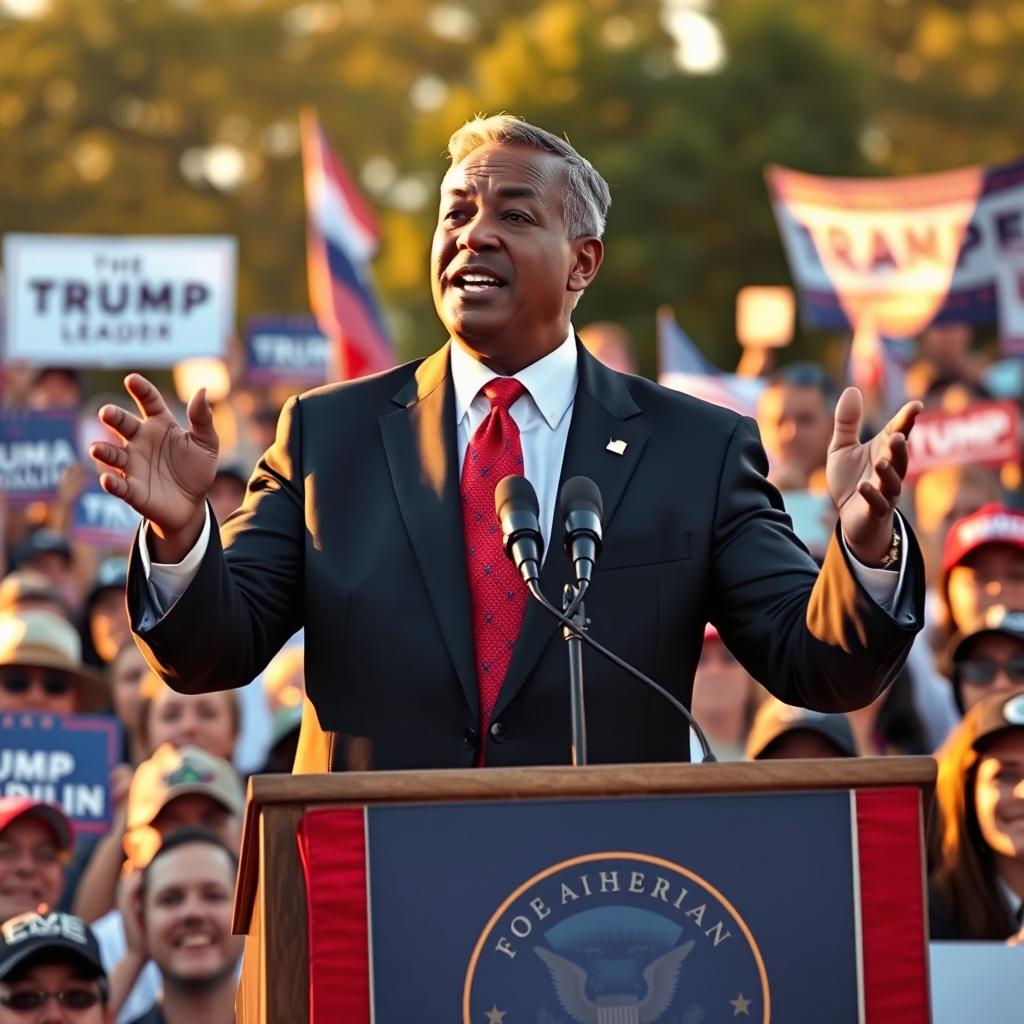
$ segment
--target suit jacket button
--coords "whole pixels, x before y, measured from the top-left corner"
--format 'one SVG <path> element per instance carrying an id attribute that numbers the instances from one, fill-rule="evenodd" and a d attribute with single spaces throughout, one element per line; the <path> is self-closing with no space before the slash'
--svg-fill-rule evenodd
<path id="1" fill-rule="evenodd" d="M 499 720 L 491 724 L 489 732 L 491 737 L 495 742 L 500 743 L 508 738 L 504 725 Z"/>
<path id="2" fill-rule="evenodd" d="M 476 729 L 467 726 L 464 732 L 464 744 L 468 749 L 476 751 L 479 743 L 479 735 Z"/>

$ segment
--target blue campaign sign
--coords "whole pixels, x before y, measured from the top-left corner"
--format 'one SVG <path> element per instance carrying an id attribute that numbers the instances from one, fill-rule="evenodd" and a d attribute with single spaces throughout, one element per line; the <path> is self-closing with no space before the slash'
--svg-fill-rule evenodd
<path id="1" fill-rule="evenodd" d="M 109 831 L 113 813 L 109 789 L 110 770 L 119 762 L 122 745 L 121 723 L 115 717 L 96 715 L 59 716 L 8 712 L 0 715 L 0 796 L 28 796 L 60 807 L 74 823 L 76 832 L 101 835 Z"/>
<path id="2" fill-rule="evenodd" d="M 249 319 L 246 330 L 247 374 L 251 383 L 268 384 L 281 383 L 314 386 L 326 383 L 329 349 L 329 343 L 313 317 L 296 315 L 284 317 L 261 316 Z"/>
<path id="3" fill-rule="evenodd" d="M 861 1016 L 857 964 L 858 925 L 850 794 L 844 792 L 508 803 L 419 807 L 371 807 L 367 813 L 367 850 L 372 916 L 372 991 L 375 1020 L 421 1020 L 424 1006 L 462 1022 L 694 1024 L 739 1020 L 857 1024 Z"/>
<path id="4" fill-rule="evenodd" d="M 70 533 L 72 540 L 104 548 L 125 551 L 130 547 L 142 517 L 123 501 L 106 493 L 100 486 L 98 475 L 90 474 L 88 482 L 74 506 Z"/>
<path id="5" fill-rule="evenodd" d="M 0 486 L 9 501 L 20 504 L 53 498 L 64 470 L 78 459 L 76 434 L 77 424 L 75 410 L 37 412 L 24 410 L 5 410 L 0 413 Z"/>

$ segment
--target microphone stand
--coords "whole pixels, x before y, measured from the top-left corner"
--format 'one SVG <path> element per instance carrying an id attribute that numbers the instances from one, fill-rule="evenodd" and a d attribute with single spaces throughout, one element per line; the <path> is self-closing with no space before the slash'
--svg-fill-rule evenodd
<path id="1" fill-rule="evenodd" d="M 562 608 L 564 617 L 572 625 L 563 625 L 563 636 L 568 646 L 569 664 L 572 744 L 571 755 L 573 766 L 586 765 L 588 761 L 583 678 L 582 643 L 581 635 L 587 627 L 583 598 L 587 586 L 583 581 L 577 586 L 566 584 L 563 591 Z"/>

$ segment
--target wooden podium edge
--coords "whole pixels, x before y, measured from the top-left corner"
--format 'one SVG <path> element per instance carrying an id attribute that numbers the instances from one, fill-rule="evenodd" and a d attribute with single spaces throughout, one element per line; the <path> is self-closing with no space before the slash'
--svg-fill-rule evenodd
<path id="1" fill-rule="evenodd" d="M 312 775 L 256 775 L 249 778 L 241 855 L 238 871 L 232 929 L 235 934 L 248 934 L 260 876 L 260 830 L 263 811 L 282 805 L 301 806 L 303 812 L 311 806 L 330 806 L 529 799 L 567 799 L 584 797 L 811 791 L 832 789 L 914 787 L 922 790 L 924 812 L 928 809 L 938 768 L 934 759 L 926 756 L 886 757 L 716 763 L 712 765 L 658 763 L 578 767 L 546 766 L 508 768 L 336 773 Z"/>

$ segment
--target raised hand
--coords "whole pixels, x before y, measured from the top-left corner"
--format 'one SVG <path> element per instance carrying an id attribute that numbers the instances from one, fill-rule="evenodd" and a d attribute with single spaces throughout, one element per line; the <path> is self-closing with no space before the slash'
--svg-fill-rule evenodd
<path id="1" fill-rule="evenodd" d="M 900 497 L 908 463 L 908 436 L 923 405 L 916 401 L 905 404 L 881 431 L 864 444 L 859 439 L 863 409 L 862 394 L 852 386 L 843 392 L 836 406 L 834 432 L 827 457 L 826 474 L 828 489 L 838 511 L 844 536 L 853 555 L 866 565 L 878 565 L 890 549 L 892 538 L 893 510 Z"/>
<path id="2" fill-rule="evenodd" d="M 97 442 L 90 446 L 90 454 L 103 470 L 99 480 L 104 490 L 126 502 L 150 522 L 157 539 L 153 554 L 158 561 L 177 562 L 189 551 L 201 532 L 205 514 L 205 496 L 215 477 L 219 443 L 212 421 L 212 411 L 203 388 L 193 396 L 187 408 L 189 429 L 178 426 L 157 388 L 140 374 L 129 374 L 124 385 L 139 409 L 139 417 L 111 404 L 99 409 L 99 420 L 119 436 L 123 444 Z"/>

